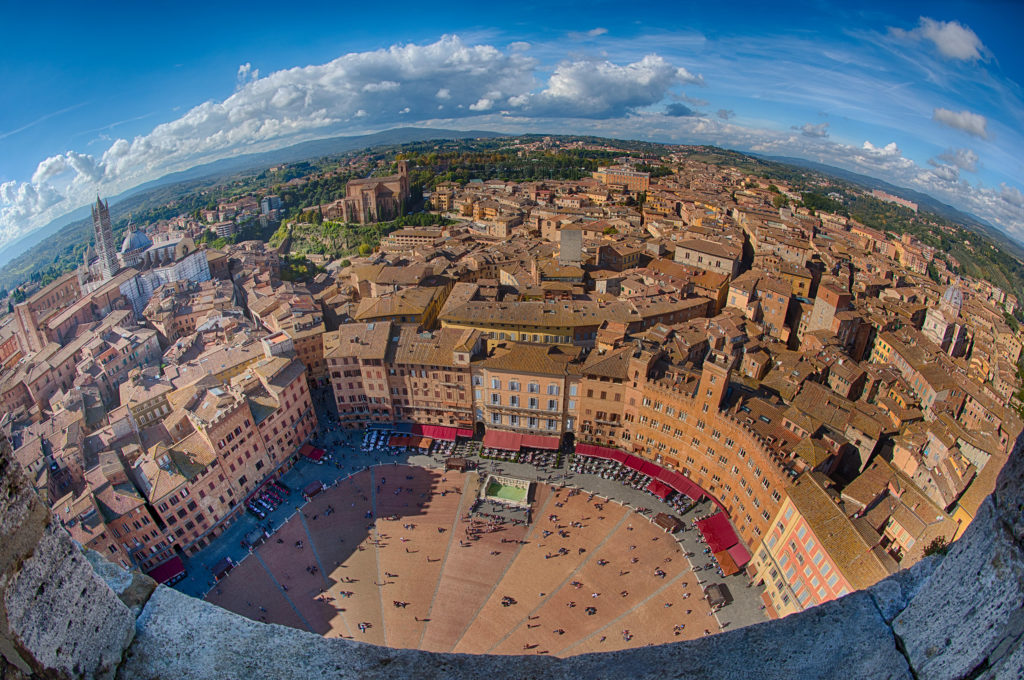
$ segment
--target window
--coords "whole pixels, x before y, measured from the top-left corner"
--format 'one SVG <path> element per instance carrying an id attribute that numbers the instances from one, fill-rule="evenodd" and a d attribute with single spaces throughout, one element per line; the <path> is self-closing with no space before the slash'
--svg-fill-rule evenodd
<path id="1" fill-rule="evenodd" d="M 520 385 L 518 381 L 510 381 L 509 384 L 509 390 L 512 391 L 519 391 L 520 387 Z"/>
<path id="2" fill-rule="evenodd" d="M 494 412 L 491 416 L 491 420 L 493 424 L 500 424 L 501 422 L 501 418 L 500 414 Z"/>
<path id="3" fill-rule="evenodd" d="M 501 389 L 501 383 L 499 379 L 493 378 L 491 382 L 492 389 Z"/>
<path id="4" fill-rule="evenodd" d="M 501 401 L 501 399 L 500 394 L 495 393 L 491 393 L 491 404 L 494 405 L 500 405 Z"/>
<path id="5" fill-rule="evenodd" d="M 528 384 L 528 392 L 531 393 L 539 393 L 539 383 L 532 382 Z"/>
<path id="6" fill-rule="evenodd" d="M 519 397 L 516 395 L 511 395 L 510 398 L 510 406 L 514 407 L 518 407 L 519 405 Z"/>

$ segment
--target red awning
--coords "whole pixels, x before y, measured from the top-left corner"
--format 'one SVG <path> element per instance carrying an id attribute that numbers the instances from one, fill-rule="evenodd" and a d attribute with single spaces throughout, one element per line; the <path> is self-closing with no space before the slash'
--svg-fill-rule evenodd
<path id="1" fill-rule="evenodd" d="M 714 552 L 726 550 L 736 544 L 739 540 L 725 513 L 720 512 L 697 522 L 697 526 L 707 542 L 709 548 Z"/>
<path id="2" fill-rule="evenodd" d="M 751 557 L 749 551 L 744 547 L 742 543 L 738 543 L 727 549 L 729 554 L 736 563 L 737 567 L 742 568 L 746 566 L 749 562 Z"/>
<path id="3" fill-rule="evenodd" d="M 523 435 L 517 433 L 495 430 L 486 431 L 483 441 L 483 446 L 488 447 L 511 451 L 520 451 L 522 444 Z"/>
<path id="4" fill-rule="evenodd" d="M 456 436 L 464 438 L 472 438 L 474 433 L 472 429 L 462 428 L 458 428 L 456 431 Z"/>
<path id="5" fill-rule="evenodd" d="M 166 584 L 177 580 L 186 573 L 185 567 L 180 557 L 175 556 L 148 572 L 148 575 L 160 584 Z"/>
<path id="6" fill-rule="evenodd" d="M 575 446 L 575 454 L 605 459 L 616 460 L 620 462 L 623 460 L 624 453 L 616 449 L 589 444 L 580 443 Z"/>
<path id="7" fill-rule="evenodd" d="M 323 490 L 323 485 L 321 481 L 318 480 L 311 482 L 305 487 L 303 492 L 306 497 L 311 497 L 317 494 Z"/>
<path id="8" fill-rule="evenodd" d="M 722 550 L 713 553 L 715 558 L 719 565 L 724 576 L 729 576 L 739 572 L 740 570 L 738 566 L 733 559 L 728 550 Z"/>
<path id="9" fill-rule="evenodd" d="M 653 479 L 647 486 L 647 490 L 651 492 L 656 496 L 662 500 L 664 500 L 672 493 L 672 489 L 668 485 Z"/>
<path id="10" fill-rule="evenodd" d="M 558 450 L 560 443 L 560 438 L 555 437 L 528 434 L 522 436 L 522 446 L 532 448 L 550 450 Z"/>
<path id="11" fill-rule="evenodd" d="M 457 434 L 457 429 L 453 427 L 434 425 L 413 425 L 412 430 L 412 434 L 422 435 L 436 439 L 447 441 L 455 441 Z"/>
<path id="12" fill-rule="evenodd" d="M 625 466 L 631 469 L 636 471 L 641 472 L 643 468 L 643 461 L 636 457 L 631 455 L 627 455 L 625 460 L 621 461 Z"/>
<path id="13" fill-rule="evenodd" d="M 658 474 L 658 479 L 667 484 L 678 492 L 684 494 L 692 500 L 697 501 L 701 499 L 705 494 L 701 488 L 684 475 L 667 469 L 661 469 Z"/>
<path id="14" fill-rule="evenodd" d="M 656 464 L 652 462 L 648 461 L 642 461 L 641 472 L 653 478 L 656 478 L 662 468 Z"/>
<path id="15" fill-rule="evenodd" d="M 300 449 L 300 454 L 313 461 L 318 461 L 322 459 L 326 452 L 322 449 L 314 447 L 310 444 L 306 443 Z"/>

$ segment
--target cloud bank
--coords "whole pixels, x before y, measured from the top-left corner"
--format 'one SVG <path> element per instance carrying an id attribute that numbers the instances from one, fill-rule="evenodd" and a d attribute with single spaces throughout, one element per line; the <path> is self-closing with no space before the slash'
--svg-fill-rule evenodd
<path id="1" fill-rule="evenodd" d="M 716 90 L 735 68 L 720 69 L 709 79 L 661 55 L 624 50 L 624 60 L 578 55 L 547 66 L 538 60 L 530 43 L 515 42 L 502 49 L 488 44 L 467 44 L 457 36 L 445 36 L 433 43 L 395 45 L 385 49 L 347 54 L 325 63 L 263 74 L 249 63 L 238 66 L 234 91 L 224 99 L 208 101 L 134 139 L 116 139 L 95 156 L 70 150 L 41 161 L 29 180 L 0 183 L 0 246 L 92 200 L 97 194 L 112 195 L 169 173 L 234 155 L 265 151 L 316 138 L 372 132 L 405 125 L 486 129 L 504 132 L 565 132 L 714 145 L 815 159 L 925 191 L 990 220 L 1020 238 L 1024 233 L 1024 202 L 1019 189 L 1004 183 L 986 188 L 965 180 L 960 174 L 978 172 L 980 155 L 970 148 L 938 146 L 921 166 L 906 156 L 892 139 L 852 143 L 827 123 L 788 122 L 778 128 L 737 124 L 735 110 L 722 107 Z M 957 23 L 923 22 L 900 37 L 906 44 L 933 45 L 945 59 L 970 63 L 986 59 L 987 52 L 971 31 Z M 991 137 L 988 118 L 972 111 L 928 106 L 934 122 L 985 141 Z M 683 88 L 702 87 L 703 100 L 687 97 Z M 596 28 L 586 38 L 613 39 Z M 807 96 L 792 87 L 785 92 L 792 99 Z M 907 105 L 923 123 L 922 107 Z M 710 56 L 700 65 L 715 70 Z M 768 74 L 754 71 L 751 78 L 762 79 Z M 710 108 L 708 114 L 692 107 Z"/>

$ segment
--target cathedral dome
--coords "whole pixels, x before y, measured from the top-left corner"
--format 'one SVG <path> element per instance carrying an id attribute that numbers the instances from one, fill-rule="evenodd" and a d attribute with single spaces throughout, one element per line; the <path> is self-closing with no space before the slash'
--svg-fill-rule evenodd
<path id="1" fill-rule="evenodd" d="M 144 250 L 152 246 L 152 242 L 144 232 L 134 228 L 130 228 L 124 239 L 120 253 L 123 254 L 139 250 Z"/>

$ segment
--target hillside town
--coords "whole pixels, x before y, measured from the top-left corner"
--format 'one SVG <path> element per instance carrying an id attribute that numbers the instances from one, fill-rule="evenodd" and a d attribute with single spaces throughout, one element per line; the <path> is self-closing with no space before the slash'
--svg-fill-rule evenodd
<path id="1" fill-rule="evenodd" d="M 205 548 L 242 514 L 251 495 L 290 469 L 325 426 L 313 405 L 323 401 L 338 426 L 351 430 L 412 426 L 501 450 L 563 451 L 576 461 L 620 451 L 686 478 L 727 515 L 743 546 L 740 562 L 770 617 L 782 617 L 869 586 L 958 539 L 978 512 L 1008 457 L 1022 446 L 1018 366 L 1024 340 L 1011 319 L 1019 300 L 989 282 L 956 273 L 956 260 L 906 234 L 896 238 L 836 213 L 801 206 L 801 195 L 786 183 L 692 160 L 682 151 L 655 159 L 624 155 L 579 180 L 441 182 L 422 198 L 443 225 L 394 228 L 370 254 L 322 262 L 309 277 L 283 277 L 286 250 L 255 240 L 210 247 L 201 235 L 232 236 L 245 219 L 276 223 L 284 217 L 280 197 L 270 193 L 223 200 L 216 208 L 129 228 L 120 244 L 113 240 L 108 204 L 99 199 L 93 207 L 94 243 L 77 270 L 31 290 L 0 323 L 2 436 L 60 522 L 80 544 L 125 567 L 151 572 L 176 556 L 188 558 Z M 343 200 L 303 207 L 329 220 L 368 224 L 396 218 L 411 206 L 410 164 L 399 159 L 394 174 L 351 180 Z M 657 175 L 641 168 L 653 163 L 669 171 Z M 552 142 L 522 144 L 524 154 Z"/>

